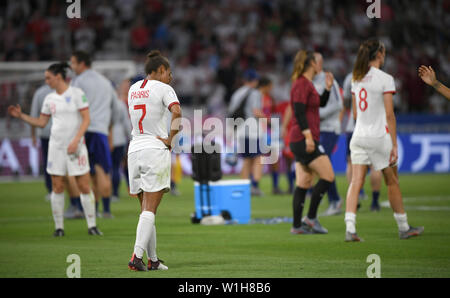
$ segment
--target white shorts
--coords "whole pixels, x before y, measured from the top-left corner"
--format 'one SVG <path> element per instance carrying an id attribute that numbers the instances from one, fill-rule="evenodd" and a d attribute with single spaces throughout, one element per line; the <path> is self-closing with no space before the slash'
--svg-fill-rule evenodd
<path id="1" fill-rule="evenodd" d="M 387 134 L 383 137 L 379 138 L 369 138 L 357 137 L 353 136 L 350 143 L 351 159 L 352 164 L 370 165 L 371 164 L 376 171 L 389 167 L 389 162 L 390 154 L 392 147 L 392 141 L 390 136 L 391 135 Z"/>
<path id="2" fill-rule="evenodd" d="M 49 145 L 47 167 L 47 171 L 50 175 L 61 176 L 81 176 L 89 172 L 90 170 L 88 155 L 88 152 L 85 144 L 80 144 L 78 150 L 77 154 L 68 154 L 66 149 L 59 148 L 50 144 Z"/>
<path id="3" fill-rule="evenodd" d="M 128 166 L 130 190 L 130 194 L 137 194 L 141 192 L 157 192 L 163 190 L 167 193 L 170 189 L 171 167 L 171 154 L 169 150 L 165 149 L 144 149 L 139 151 L 130 153 L 128 155 Z"/>

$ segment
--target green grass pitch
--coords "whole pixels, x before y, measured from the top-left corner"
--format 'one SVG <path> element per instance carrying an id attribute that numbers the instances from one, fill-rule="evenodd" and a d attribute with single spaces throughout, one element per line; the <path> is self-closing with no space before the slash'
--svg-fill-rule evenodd
<path id="1" fill-rule="evenodd" d="M 107 277 L 252 278 L 329 277 L 366 277 L 366 271 L 369 265 L 366 261 L 368 254 L 379 254 L 381 262 L 381 277 L 450 277 L 450 174 L 435 175 L 400 175 L 400 181 L 410 225 L 425 225 L 423 236 L 407 240 L 399 240 L 396 223 L 390 208 L 384 208 L 378 213 L 369 212 L 370 199 L 363 201 L 357 216 L 357 227 L 359 235 L 365 239 L 365 243 L 344 243 L 345 224 L 342 215 L 320 218 L 321 222 L 330 232 L 326 235 L 290 235 L 290 223 L 212 226 L 195 225 L 190 223 L 190 215 L 194 210 L 193 181 L 186 176 L 179 185 L 182 196 L 176 197 L 165 195 L 156 216 L 158 256 L 166 262 L 169 271 L 133 272 L 126 267 L 133 250 L 139 208 L 136 199 L 128 197 L 122 182 L 120 201 L 111 205 L 115 219 L 98 219 L 98 226 L 104 233 L 103 237 L 88 236 L 85 220 L 65 220 L 65 237 L 56 239 L 52 235 L 54 227 L 51 215 L 50 203 L 44 200 L 45 191 L 43 182 L 0 183 L 0 277 L 66 277 L 68 254 L 79 254 L 81 261 L 81 277 Z M 292 217 L 292 197 L 288 195 L 271 195 L 271 181 L 267 175 L 261 182 L 261 187 L 267 196 L 252 198 L 252 218 Z M 348 186 L 344 176 L 337 176 L 339 194 L 344 198 Z M 386 188 L 383 184 L 380 201 L 387 201 Z M 328 205 L 325 197 L 318 212 L 323 212 Z M 284 176 L 280 178 L 282 188 L 287 186 Z M 367 179 L 365 191 L 370 195 L 370 186 Z"/>

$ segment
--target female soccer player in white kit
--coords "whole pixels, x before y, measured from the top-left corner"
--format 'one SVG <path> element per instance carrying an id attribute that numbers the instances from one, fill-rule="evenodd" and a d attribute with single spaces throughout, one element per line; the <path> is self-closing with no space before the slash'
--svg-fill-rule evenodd
<path id="1" fill-rule="evenodd" d="M 170 151 L 172 140 L 179 130 L 179 123 L 181 115 L 181 108 L 177 97 L 172 87 L 168 85 L 172 78 L 170 66 L 167 58 L 161 55 L 160 51 L 151 51 L 147 56 L 145 67 L 147 77 L 137 82 L 131 86 L 128 95 L 128 104 L 132 127 L 132 137 L 128 151 L 128 163 L 130 190 L 130 194 L 137 195 L 140 201 L 141 211 L 137 227 L 134 251 L 128 266 L 131 270 L 139 271 L 156 270 L 164 270 L 168 269 L 156 256 L 156 238 L 155 217 L 156 211 L 164 193 L 170 190 L 171 155 Z M 168 117 L 172 114 L 170 135 L 167 131 Z M 147 267 L 142 260 L 145 250 L 148 258 Z"/>
<path id="2" fill-rule="evenodd" d="M 421 234 L 425 228 L 421 227 L 414 228 L 409 226 L 403 204 L 398 178 L 397 167 L 398 151 L 397 146 L 396 121 L 393 109 L 393 95 L 396 91 L 393 77 L 379 69 L 384 65 L 385 55 L 385 47 L 380 41 L 372 39 L 364 42 L 359 49 L 353 71 L 352 94 L 353 115 L 356 122 L 350 146 L 352 167 L 352 179 L 347 194 L 347 199 L 345 219 L 346 225 L 346 241 L 361 241 L 356 232 L 356 215 L 358 200 L 358 195 L 363 185 L 369 164 L 373 166 L 374 170 L 381 170 L 388 189 L 388 198 L 394 213 L 394 217 L 398 225 L 400 239 L 405 239 Z"/>
<path id="3" fill-rule="evenodd" d="M 11 115 L 37 127 L 45 127 L 51 116 L 53 122 L 50 135 L 47 166 L 47 172 L 51 175 L 52 183 L 51 204 L 55 227 L 54 237 L 64 236 L 64 179 L 66 175 L 76 177 L 77 185 L 81 193 L 80 198 L 85 215 L 90 235 L 102 235 L 96 226 L 94 195 L 90 188 L 89 163 L 87 150 L 84 140 L 84 134 L 90 122 L 88 101 L 81 89 L 69 86 L 66 82 L 66 70 L 70 66 L 66 63 L 57 63 L 51 65 L 45 72 L 45 81 L 54 91 L 45 97 L 39 119 L 22 113 L 20 106 L 9 106 L 8 110 Z"/>

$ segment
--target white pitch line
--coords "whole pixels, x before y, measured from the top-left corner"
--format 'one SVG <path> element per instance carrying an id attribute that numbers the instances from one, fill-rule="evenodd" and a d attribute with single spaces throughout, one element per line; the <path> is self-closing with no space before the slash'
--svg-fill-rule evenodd
<path id="1" fill-rule="evenodd" d="M 410 206 L 406 206 L 405 209 L 410 210 L 428 211 L 450 211 L 450 207 L 448 206 Z"/>
<path id="2" fill-rule="evenodd" d="M 428 197 L 404 197 L 403 200 L 405 202 L 435 201 L 450 201 L 450 197 L 448 196 L 432 196 Z M 405 206 L 405 209 L 409 210 L 430 211 L 450 211 L 450 206 L 424 206 L 421 205 L 417 206 Z M 389 201 L 382 201 L 379 206 L 386 208 L 390 208 L 390 204 Z"/>
<path id="3" fill-rule="evenodd" d="M 450 196 L 429 196 L 427 197 L 405 197 L 404 200 L 411 201 L 421 201 L 425 200 L 430 201 L 450 201 Z"/>
<path id="4" fill-rule="evenodd" d="M 52 220 L 52 217 L 0 217 L 0 223 L 4 223 L 21 222 L 26 222 L 41 221 L 45 221 Z"/>

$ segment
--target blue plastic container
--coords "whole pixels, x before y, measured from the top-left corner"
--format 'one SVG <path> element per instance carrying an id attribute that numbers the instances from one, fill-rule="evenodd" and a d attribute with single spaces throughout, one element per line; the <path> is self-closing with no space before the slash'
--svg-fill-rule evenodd
<path id="1" fill-rule="evenodd" d="M 194 193 L 196 216 L 198 219 L 202 219 L 202 208 L 205 214 L 208 214 L 209 210 L 211 215 L 220 215 L 222 211 L 228 211 L 232 218 L 232 220 L 240 224 L 246 224 L 250 221 L 251 213 L 250 180 L 223 180 L 209 183 L 210 195 L 210 205 L 207 204 L 207 188 L 205 185 L 201 185 L 197 182 L 194 182 Z M 203 191 L 203 204 L 201 204 L 200 195 L 200 191 Z"/>

